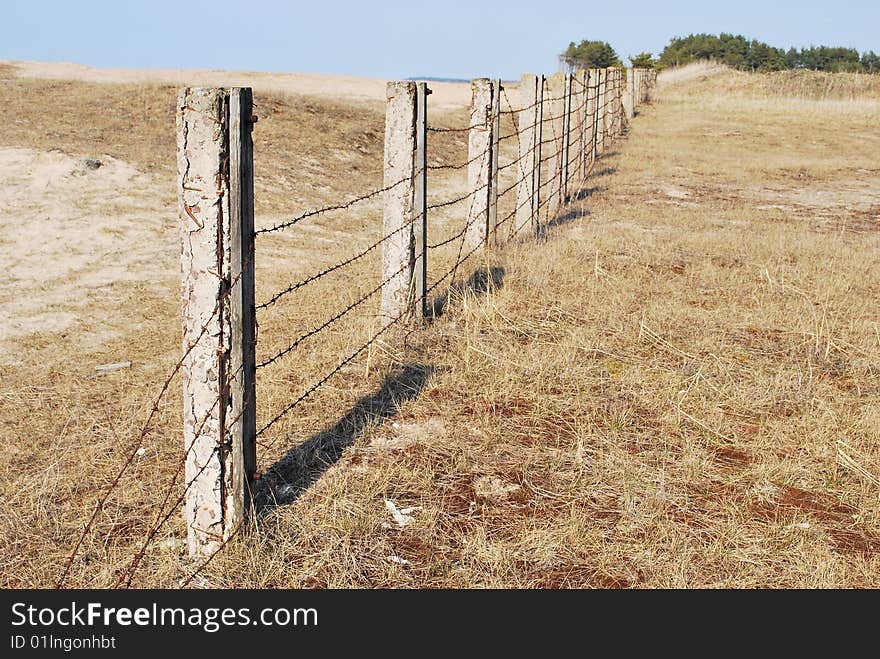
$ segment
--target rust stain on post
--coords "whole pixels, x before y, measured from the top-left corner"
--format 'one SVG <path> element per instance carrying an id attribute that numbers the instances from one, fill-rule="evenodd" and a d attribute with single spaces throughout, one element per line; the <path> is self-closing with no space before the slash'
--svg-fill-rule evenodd
<path id="1" fill-rule="evenodd" d="M 240 185 L 252 175 L 249 126 L 246 139 L 241 139 L 241 116 L 230 122 L 230 90 L 211 88 L 186 88 L 179 93 L 177 119 L 179 229 L 181 254 L 183 350 L 193 346 L 182 363 L 185 476 L 187 488 L 184 505 L 189 554 L 193 557 L 209 557 L 238 529 L 245 515 L 245 488 L 255 460 L 253 441 L 253 332 L 245 327 L 253 318 L 253 258 L 252 187 Z M 248 117 L 250 90 L 235 90 L 234 112 L 241 110 L 243 93 Z M 247 401 L 243 391 L 251 392 Z M 249 436 L 251 444 L 242 443 Z"/>

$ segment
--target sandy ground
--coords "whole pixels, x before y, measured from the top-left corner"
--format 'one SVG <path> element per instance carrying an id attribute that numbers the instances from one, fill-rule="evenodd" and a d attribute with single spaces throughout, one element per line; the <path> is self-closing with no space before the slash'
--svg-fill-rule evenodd
<path id="1" fill-rule="evenodd" d="M 177 251 L 175 218 L 168 208 L 168 184 L 154 175 L 142 173 L 127 163 L 96 152 L 91 168 L 86 159 L 58 151 L 42 151 L 15 146 L 1 146 L 0 151 L 0 248 L 9 258 L 8 276 L 0 285 L 0 313 L 8 320 L 0 326 L 0 363 L 16 363 L 15 341 L 40 332 L 64 332 L 81 318 L 77 310 L 112 288 L 114 283 L 145 280 L 175 272 Z M 150 83 L 201 86 L 251 86 L 263 92 L 383 102 L 386 80 L 314 74 L 282 74 L 193 70 L 143 69 L 101 69 L 77 64 L 12 61 L 20 77 L 102 83 L 146 84 Z M 470 86 L 462 83 L 431 83 L 433 108 L 450 111 L 469 105 Z M 96 327 L 89 334 L 94 342 L 107 337 Z"/>
<path id="2" fill-rule="evenodd" d="M 72 80 L 97 83 L 135 83 L 175 84 L 182 86 L 251 86 L 257 91 L 336 98 L 384 101 L 386 80 L 335 75 L 292 73 L 268 73 L 207 70 L 139 69 L 98 68 L 66 62 L 54 63 L 23 61 L 6 61 L 17 68 L 21 77 Z M 470 86 L 465 83 L 431 82 L 430 87 L 432 92 L 431 109 L 450 110 L 466 107 L 470 101 Z"/>
<path id="3" fill-rule="evenodd" d="M 19 337 L 37 332 L 62 331 L 76 320 L 70 305 L 87 304 L 93 294 L 118 282 L 150 277 L 172 265 L 168 256 L 176 252 L 174 217 L 168 217 L 160 201 L 167 196 L 150 175 L 143 174 L 127 163 L 105 156 L 93 159 L 76 158 L 59 151 L 39 151 L 26 148 L 0 147 L 0 225 L 3 253 L 10 257 L 6 278 L 0 284 L 0 314 L 8 320 L 0 328 L 0 339 Z"/>

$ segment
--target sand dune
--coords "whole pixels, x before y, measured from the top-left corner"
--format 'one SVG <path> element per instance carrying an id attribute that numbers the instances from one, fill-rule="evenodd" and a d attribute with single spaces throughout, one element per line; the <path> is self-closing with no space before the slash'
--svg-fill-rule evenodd
<path id="1" fill-rule="evenodd" d="M 384 101 L 386 80 L 382 79 L 334 75 L 295 73 L 271 73 L 211 70 L 97 68 L 79 64 L 62 62 L 5 61 L 17 68 L 19 76 L 29 78 L 73 80 L 96 83 L 138 83 L 171 84 L 185 86 L 251 86 L 256 91 L 347 99 Z M 467 83 L 433 82 L 429 85 L 432 91 L 431 108 L 439 110 L 452 110 L 469 106 L 470 100 L 470 87 Z"/>

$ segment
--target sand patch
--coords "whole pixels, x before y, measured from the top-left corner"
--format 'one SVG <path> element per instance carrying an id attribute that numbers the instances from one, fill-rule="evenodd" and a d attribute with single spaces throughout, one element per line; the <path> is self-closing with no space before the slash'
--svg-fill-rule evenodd
<path id="1" fill-rule="evenodd" d="M 41 332 L 57 332 L 69 327 L 94 295 L 118 282 L 163 278 L 173 271 L 178 252 L 174 209 L 162 207 L 168 191 L 127 163 L 99 154 L 81 158 L 57 150 L 41 151 L 25 148 L 0 147 L 0 169 L 3 173 L 3 184 L 0 188 L 0 241 L 7 265 L 7 277 L 0 284 L 0 311 L 7 320 L 0 329 L 0 341 Z"/>

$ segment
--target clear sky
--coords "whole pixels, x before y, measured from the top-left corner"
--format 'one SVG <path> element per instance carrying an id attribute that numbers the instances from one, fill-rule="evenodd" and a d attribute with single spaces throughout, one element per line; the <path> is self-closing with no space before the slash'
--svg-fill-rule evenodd
<path id="1" fill-rule="evenodd" d="M 72 62 L 105 67 L 207 68 L 243 70 L 330 73 L 389 78 L 424 76 L 470 78 L 479 76 L 516 78 L 523 72 L 545 72 L 557 69 L 557 56 L 570 42 L 596 38 L 610 42 L 622 58 L 645 50 L 658 54 L 671 37 L 696 32 L 733 32 L 786 48 L 825 44 L 880 52 L 880 0 L 668 0 L 532 0 L 468 1 L 454 0 L 369 2 L 318 0 L 303 2 L 275 0 L 153 0 L 148 2 L 116 0 L 0 0 L 0 58 Z"/>

